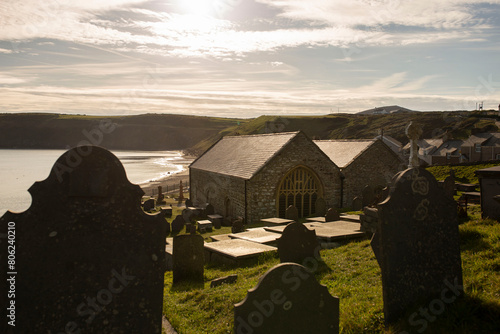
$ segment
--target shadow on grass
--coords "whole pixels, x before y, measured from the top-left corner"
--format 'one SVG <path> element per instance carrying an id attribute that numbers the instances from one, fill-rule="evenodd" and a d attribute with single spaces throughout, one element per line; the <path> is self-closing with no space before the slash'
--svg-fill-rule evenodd
<path id="1" fill-rule="evenodd" d="M 464 228 L 460 230 L 460 245 L 462 251 L 477 251 L 486 250 L 492 248 L 492 245 L 486 240 L 484 240 L 488 237 L 486 234 L 471 228 Z"/>
<path id="2" fill-rule="evenodd" d="M 171 292 L 183 292 L 197 290 L 203 290 L 204 288 L 204 282 L 194 281 L 184 281 L 173 284 L 172 285 L 170 289 Z"/>
<path id="3" fill-rule="evenodd" d="M 500 304 L 491 302 L 484 301 L 476 297 L 471 297 L 467 295 L 444 307 L 443 311 L 437 312 L 432 310 L 432 302 L 415 304 L 410 310 L 397 324 L 391 325 L 386 333 L 411 334 L 415 333 L 434 334 L 440 334 L 447 333 L 458 334 L 481 333 L 500 333 Z"/>

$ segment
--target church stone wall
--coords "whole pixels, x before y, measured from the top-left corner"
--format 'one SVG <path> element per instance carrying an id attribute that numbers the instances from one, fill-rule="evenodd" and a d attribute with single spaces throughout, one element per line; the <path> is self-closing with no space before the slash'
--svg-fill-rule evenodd
<path id="1" fill-rule="evenodd" d="M 263 169 L 256 174 L 253 178 L 248 181 L 247 188 L 248 218 L 249 222 L 254 223 L 263 218 L 277 217 L 277 192 L 281 179 L 292 169 L 298 166 L 304 166 L 309 168 L 316 174 L 323 185 L 324 192 L 323 196 L 328 207 L 338 207 L 340 203 L 340 171 L 322 151 L 311 141 L 304 134 L 299 134 L 279 153 L 268 162 Z"/>
<path id="2" fill-rule="evenodd" d="M 378 186 L 385 186 L 389 185 L 394 175 L 405 168 L 403 161 L 390 150 L 390 148 L 379 140 L 378 140 L 366 150 L 342 171 L 345 177 L 344 186 L 343 207 L 351 207 L 353 198 L 362 196 L 362 192 L 365 186 L 369 185 L 374 188 Z"/>
<path id="3" fill-rule="evenodd" d="M 244 217 L 245 213 L 245 180 L 234 177 L 200 170 L 192 168 L 190 170 L 190 188 L 191 200 L 196 204 L 200 204 L 209 203 L 213 205 L 216 213 L 226 216 L 227 211 L 226 206 L 228 199 L 230 204 L 229 212 L 231 217 L 235 218 L 239 216 Z"/>

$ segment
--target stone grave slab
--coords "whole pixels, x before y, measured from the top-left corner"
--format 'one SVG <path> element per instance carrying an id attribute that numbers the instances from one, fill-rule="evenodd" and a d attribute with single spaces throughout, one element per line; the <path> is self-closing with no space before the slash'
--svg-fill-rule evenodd
<path id="1" fill-rule="evenodd" d="M 182 234 L 174 237 L 173 246 L 173 283 L 175 284 L 184 281 L 203 282 L 204 266 L 205 261 L 204 256 L 204 241 L 202 236 L 195 234 Z"/>
<path id="2" fill-rule="evenodd" d="M 250 290 L 244 300 L 234 306 L 234 333 L 239 334 L 247 333 L 260 334 L 298 334 L 311 333 L 334 334 L 339 333 L 339 299 L 330 295 L 326 286 L 319 284 L 312 273 L 302 266 L 294 263 L 282 263 L 272 268 L 261 277 L 256 287 Z"/>
<path id="3" fill-rule="evenodd" d="M 359 231 L 360 231 L 360 224 L 359 222 L 355 222 L 340 220 L 338 221 L 330 222 L 319 225 L 317 226 L 328 228 L 335 228 L 344 230 Z"/>
<path id="4" fill-rule="evenodd" d="M 311 222 L 324 222 L 322 223 L 326 222 L 326 220 L 324 216 L 323 217 L 319 216 L 321 217 L 314 217 L 306 218 L 306 221 Z"/>
<path id="5" fill-rule="evenodd" d="M 197 228 L 200 233 L 205 233 L 211 231 L 212 231 L 213 227 L 212 222 L 209 220 L 201 220 L 197 222 Z"/>
<path id="6" fill-rule="evenodd" d="M 244 232 L 239 233 L 235 234 L 229 234 L 229 237 L 233 239 L 238 239 L 245 240 L 262 244 L 266 244 L 270 245 L 275 244 L 277 239 L 281 238 L 281 234 L 267 231 L 263 228 L 254 228 L 256 229 L 251 229 Z"/>
<path id="7" fill-rule="evenodd" d="M 212 256 L 213 253 L 218 254 L 231 259 L 236 260 L 254 257 L 266 252 L 274 251 L 278 248 L 270 246 L 244 240 L 238 239 L 233 239 L 231 240 L 225 240 L 216 242 L 206 243 L 205 246 L 205 250 Z"/>
<path id="8" fill-rule="evenodd" d="M 165 250 L 166 226 L 163 214 L 147 215 L 141 208 L 141 198 L 144 193 L 139 186 L 130 183 L 120 162 L 113 154 L 103 148 L 92 146 L 81 146 L 67 151 L 55 163 L 47 179 L 34 184 L 29 190 L 32 196 L 32 204 L 27 211 L 20 213 L 7 212 L 0 219 L 0 234 L 6 234 L 15 227 L 15 266 L 7 268 L 7 247 L 2 246 L 0 252 L 1 263 L 0 268 L 4 276 L 15 276 L 15 328 L 8 326 L 6 311 L 10 301 L 7 297 L 7 279 L 0 281 L 0 290 L 6 293 L 1 298 L 3 320 L 0 325 L 0 333 L 10 333 L 12 328 L 17 333 L 134 333 L 161 333 L 162 320 L 163 278 L 165 270 Z"/>
<path id="9" fill-rule="evenodd" d="M 358 215 L 340 214 L 340 218 L 341 220 L 357 222 L 359 223 L 360 221 L 360 216 Z"/>
<path id="10" fill-rule="evenodd" d="M 274 218 L 269 218 L 261 219 L 261 222 L 268 224 L 275 225 L 285 225 L 294 222 L 294 220 L 281 218 L 273 217 Z"/>
<path id="11" fill-rule="evenodd" d="M 418 310 L 417 302 L 426 308 L 430 301 L 451 286 L 463 286 L 460 251 L 456 202 L 438 184 L 434 177 L 426 170 L 418 167 L 405 170 L 399 174 L 391 188 L 388 200 L 379 205 L 379 218 L 378 227 L 372 239 L 372 247 L 381 268 L 385 319 L 386 323 L 394 323 L 414 307 Z"/>
<path id="12" fill-rule="evenodd" d="M 215 229 L 220 229 L 222 225 L 222 222 L 223 216 L 222 216 L 218 214 L 210 214 L 212 215 L 207 215 L 208 220 L 209 220 L 212 222 Z"/>
<path id="13" fill-rule="evenodd" d="M 295 222 L 287 225 L 277 243 L 278 245 L 278 251 L 280 258 L 280 262 L 293 262 L 299 264 L 303 264 L 306 259 L 320 260 L 320 253 L 319 255 L 320 246 L 316 236 L 315 230 L 307 228 L 304 224 Z"/>
<path id="14" fill-rule="evenodd" d="M 228 235 L 230 234 L 222 234 L 220 235 L 216 235 L 210 236 L 210 239 L 215 242 L 220 241 L 228 240 L 232 240 L 232 238 Z"/>

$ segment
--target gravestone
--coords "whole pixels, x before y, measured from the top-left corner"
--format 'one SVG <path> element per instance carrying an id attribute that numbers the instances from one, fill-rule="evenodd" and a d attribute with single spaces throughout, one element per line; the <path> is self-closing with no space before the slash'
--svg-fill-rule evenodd
<path id="1" fill-rule="evenodd" d="M 205 209 L 205 214 L 206 216 L 213 215 L 215 214 L 215 210 L 213 205 L 211 204 L 207 204 L 206 208 Z"/>
<path id="2" fill-rule="evenodd" d="M 184 227 L 186 223 L 182 215 L 177 215 L 175 219 L 172 221 L 171 225 L 171 229 L 172 233 L 179 233 Z"/>
<path id="3" fill-rule="evenodd" d="M 352 209 L 355 211 L 359 211 L 363 209 L 363 202 L 361 198 L 359 197 L 354 197 L 353 201 L 352 202 Z"/>
<path id="4" fill-rule="evenodd" d="M 162 186 L 158 186 L 158 190 L 157 203 L 161 204 L 165 204 L 164 195 L 162 192 Z"/>
<path id="5" fill-rule="evenodd" d="M 191 199 L 189 199 L 189 198 L 185 200 L 185 204 L 186 208 L 191 207 L 193 207 L 193 203 Z"/>
<path id="6" fill-rule="evenodd" d="M 363 207 L 367 206 L 371 206 L 373 204 L 375 197 L 374 191 L 372 187 L 369 185 L 367 185 L 363 188 L 362 193 L 362 201 Z"/>
<path id="7" fill-rule="evenodd" d="M 232 226 L 232 230 L 231 228 L 232 233 L 239 233 L 244 231 L 245 230 L 244 223 L 244 219 L 241 217 L 240 216 L 237 220 L 233 221 Z"/>
<path id="8" fill-rule="evenodd" d="M 143 207 L 144 211 L 150 211 L 154 209 L 155 209 L 156 205 L 155 206 L 155 201 L 152 197 L 144 202 Z"/>
<path id="9" fill-rule="evenodd" d="M 429 305 L 429 301 L 436 297 L 443 296 L 443 291 L 448 291 L 450 286 L 462 287 L 462 274 L 456 204 L 439 186 L 434 177 L 423 168 L 412 168 L 400 173 L 392 186 L 388 200 L 378 206 L 379 223 L 371 243 L 382 272 L 384 310 L 386 323 L 393 323 L 415 307 Z"/>
<path id="10" fill-rule="evenodd" d="M 445 192 L 448 196 L 453 197 L 455 194 L 456 193 L 455 188 L 455 181 L 454 177 L 450 175 L 451 176 L 446 177 L 442 185 L 443 188 Z"/>
<path id="11" fill-rule="evenodd" d="M 330 222 L 340 220 L 340 216 L 337 210 L 333 208 L 329 208 L 325 216 L 325 222 Z"/>
<path id="12" fill-rule="evenodd" d="M 339 333 L 339 299 L 330 295 L 326 286 L 319 284 L 312 273 L 302 266 L 294 263 L 282 263 L 267 271 L 260 279 L 256 287 L 248 291 L 247 295 L 244 300 L 234 306 L 234 333 L 239 334 L 247 333 L 258 334 L 296 334 L 313 333 L 332 334 Z"/>
<path id="13" fill-rule="evenodd" d="M 318 216 L 325 216 L 326 212 L 326 203 L 324 199 L 324 198 L 321 197 L 317 199 L 315 203 L 315 215 Z"/>
<path id="14" fill-rule="evenodd" d="M 184 281 L 203 282 L 204 266 L 204 241 L 202 236 L 195 234 L 184 234 L 173 237 L 173 283 L 175 284 Z"/>
<path id="15" fill-rule="evenodd" d="M 298 221 L 299 217 L 297 208 L 295 206 L 291 205 L 286 209 L 285 214 L 285 219 L 289 219 L 291 220 Z"/>
<path id="16" fill-rule="evenodd" d="M 283 232 L 281 238 L 277 239 L 278 250 L 280 258 L 280 262 L 291 262 L 304 265 L 309 261 L 318 261 L 321 259 L 319 254 L 320 246 L 314 230 L 310 230 L 301 223 L 295 222 L 287 225 Z"/>
<path id="17" fill-rule="evenodd" d="M 0 282 L 2 314 L 0 333 L 9 333 L 9 328 L 18 333 L 161 333 L 162 318 L 163 278 L 165 270 L 165 249 L 166 227 L 163 215 L 149 215 L 143 212 L 140 201 L 144 193 L 139 186 L 130 183 L 120 162 L 113 154 L 102 148 L 91 146 L 83 146 L 66 151 L 55 163 L 47 179 L 31 186 L 32 204 L 28 210 L 22 213 L 6 212 L 0 220 L 0 234 L 15 231 L 15 263 L 7 269 L 7 245 L 2 241 L 0 270 L 15 280 L 15 327 L 8 326 L 7 308 L 14 299 L 7 299 L 6 278 Z"/>

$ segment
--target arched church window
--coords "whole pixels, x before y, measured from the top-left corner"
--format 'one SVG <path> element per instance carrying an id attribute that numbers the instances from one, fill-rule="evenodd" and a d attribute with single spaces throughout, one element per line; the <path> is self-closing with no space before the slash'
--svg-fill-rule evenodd
<path id="1" fill-rule="evenodd" d="M 284 218 L 286 209 L 291 205 L 295 206 L 298 209 L 299 217 L 305 217 L 315 213 L 315 204 L 318 197 L 323 197 L 323 190 L 321 182 L 314 172 L 308 168 L 303 166 L 299 166 L 291 170 L 284 176 L 279 185 L 277 195 L 277 209 L 279 217 Z"/>

